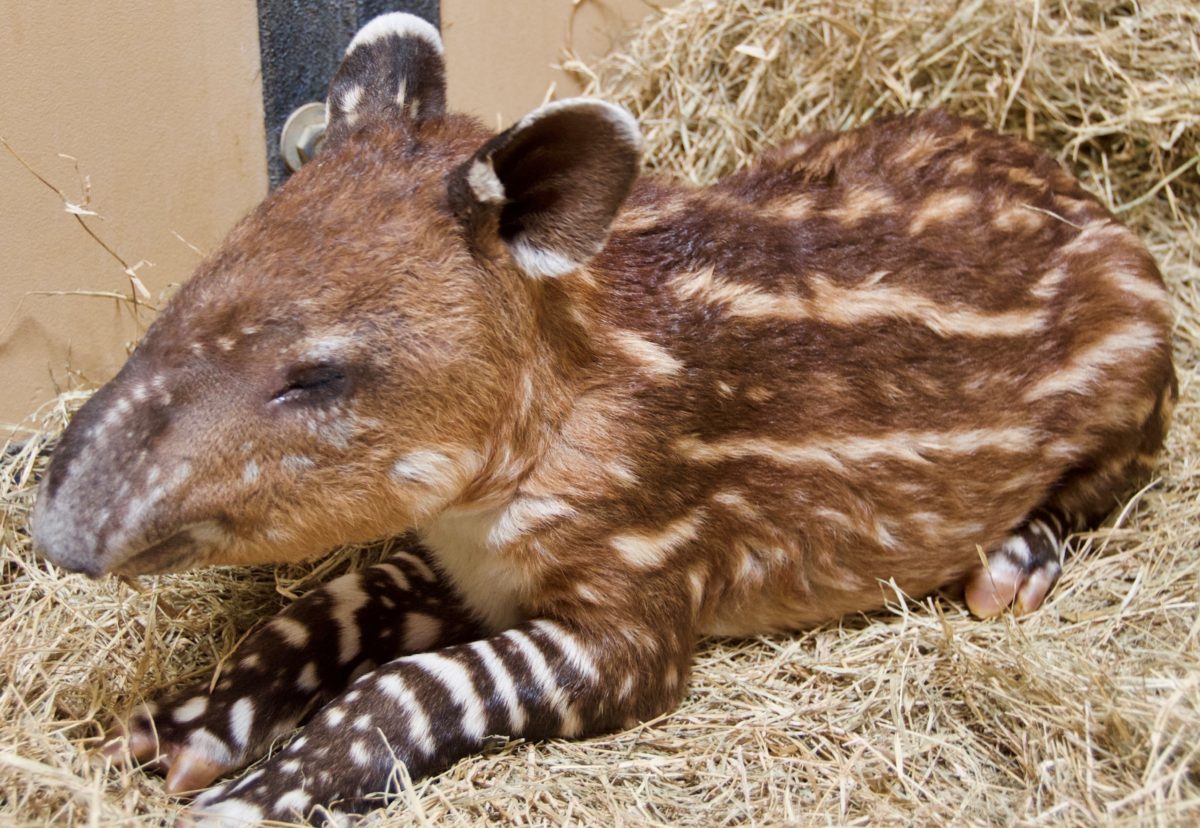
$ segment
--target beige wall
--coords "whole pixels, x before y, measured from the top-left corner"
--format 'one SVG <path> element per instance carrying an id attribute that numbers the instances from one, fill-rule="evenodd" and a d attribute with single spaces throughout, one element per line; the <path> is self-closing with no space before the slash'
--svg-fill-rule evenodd
<path id="1" fill-rule="evenodd" d="M 176 233 L 205 252 L 213 248 L 232 224 L 267 191 L 255 0 L 208 2 L 146 0 L 94 3 L 0 1 L 0 134 L 34 169 L 74 201 L 81 200 L 81 184 L 73 164 L 58 154 L 74 155 L 91 186 L 91 208 L 101 215 L 83 220 L 127 262 L 150 261 L 137 272 L 156 299 L 167 285 L 186 279 L 199 257 Z M 0 424 L 17 422 L 53 396 L 71 369 L 98 383 L 114 374 L 140 330 L 125 305 L 95 297 L 33 295 L 38 291 L 131 291 L 121 266 L 64 211 L 62 200 L 0 148 Z M 644 0 L 586 0 L 572 17 L 573 0 L 442 0 L 451 107 L 475 113 L 490 124 L 508 124 L 542 102 L 552 82 L 559 98 L 579 93 L 572 78 L 553 69 L 568 42 L 587 60 L 607 52 L 620 34 L 652 11 Z"/>
<path id="2" fill-rule="evenodd" d="M 533 0 L 442 0 L 442 32 L 446 47 L 449 101 L 451 107 L 480 116 L 490 125 L 508 125 L 543 102 L 552 83 L 557 99 L 579 94 L 580 87 L 572 77 L 551 67 L 561 62 L 564 47 L 570 44 L 577 55 L 589 61 L 609 52 L 623 34 L 654 11 L 644 0 Z M 656 3 L 669 6 L 674 0 Z"/>
<path id="3" fill-rule="evenodd" d="M 150 261 L 137 272 L 156 299 L 163 287 L 186 278 L 199 258 L 174 232 L 204 251 L 212 248 L 237 218 L 266 193 L 266 183 L 255 0 L 200 3 L 153 0 L 76 3 L 0 0 L 0 134 L 34 169 L 74 201 L 81 200 L 81 184 L 73 164 L 58 154 L 74 155 L 91 186 L 91 207 L 102 216 L 84 221 L 128 262 Z M 139 328 L 113 300 L 74 296 L 35 296 L 32 291 L 92 290 L 130 292 L 123 269 L 64 211 L 62 201 L 0 147 L 0 423 L 15 423 L 51 397 L 71 366 L 97 382 L 114 374 Z"/>

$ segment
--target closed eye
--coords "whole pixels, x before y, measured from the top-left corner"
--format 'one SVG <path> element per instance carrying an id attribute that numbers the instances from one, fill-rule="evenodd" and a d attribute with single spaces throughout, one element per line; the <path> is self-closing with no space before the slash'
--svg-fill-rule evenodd
<path id="1" fill-rule="evenodd" d="M 319 364 L 294 368 L 288 373 L 285 383 L 272 397 L 272 401 L 282 403 L 288 402 L 317 401 L 340 396 L 349 388 L 349 380 L 346 372 L 342 366 L 329 364 Z"/>

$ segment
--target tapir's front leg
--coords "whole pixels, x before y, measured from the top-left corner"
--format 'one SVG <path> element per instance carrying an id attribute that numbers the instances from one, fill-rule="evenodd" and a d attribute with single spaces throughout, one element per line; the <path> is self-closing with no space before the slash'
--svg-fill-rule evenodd
<path id="1" fill-rule="evenodd" d="M 196 799 L 194 817 L 200 825 L 251 824 L 264 819 L 324 819 L 332 814 L 361 813 L 380 803 L 371 801 L 395 793 L 395 766 L 402 761 L 413 778 L 437 772 L 463 756 L 481 749 L 489 735 L 535 738 L 580 736 L 612 730 L 672 709 L 682 695 L 694 644 L 689 622 L 682 622 L 679 629 L 664 630 L 642 618 L 617 619 L 609 617 L 596 624 L 567 620 L 530 622 L 494 637 L 423 654 L 400 658 L 358 679 L 305 727 L 300 738 L 246 778 L 224 784 Z"/>
<path id="2" fill-rule="evenodd" d="M 105 746 L 105 753 L 119 756 L 127 750 L 136 761 L 155 761 L 167 769 L 167 788 L 173 791 L 196 790 L 262 756 L 273 739 L 296 726 L 316 704 L 344 690 L 352 675 L 406 653 L 420 652 L 479 637 L 483 631 L 440 577 L 420 556 L 404 551 L 375 566 L 340 577 L 306 595 L 245 640 L 214 679 L 142 706 Z"/>

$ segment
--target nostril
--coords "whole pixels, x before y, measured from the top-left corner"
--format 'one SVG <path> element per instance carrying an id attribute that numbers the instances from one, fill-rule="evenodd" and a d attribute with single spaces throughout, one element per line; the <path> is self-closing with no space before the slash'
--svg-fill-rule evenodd
<path id="1" fill-rule="evenodd" d="M 92 578 L 98 578 L 103 572 L 99 557 L 85 541 L 84 534 L 64 510 L 56 507 L 47 496 L 44 486 L 35 504 L 29 527 L 35 554 L 58 567 L 72 573 L 82 573 Z"/>

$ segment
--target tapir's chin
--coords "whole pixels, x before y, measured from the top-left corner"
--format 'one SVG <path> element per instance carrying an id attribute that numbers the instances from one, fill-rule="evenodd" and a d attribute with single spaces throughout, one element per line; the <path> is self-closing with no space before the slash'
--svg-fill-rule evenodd
<path id="1" fill-rule="evenodd" d="M 112 573 L 125 576 L 160 574 L 180 571 L 202 565 L 212 560 L 220 550 L 232 541 L 233 537 L 226 529 L 222 518 L 193 523 L 180 529 L 173 534 L 120 559 L 106 568 Z"/>
<path id="2" fill-rule="evenodd" d="M 197 565 L 203 560 L 205 550 L 196 541 L 189 530 L 183 530 L 168 538 L 124 558 L 108 570 L 113 574 L 127 576 L 162 574 L 181 571 Z"/>

